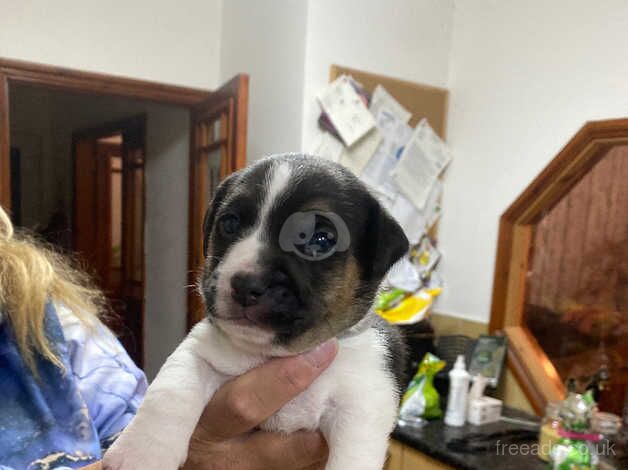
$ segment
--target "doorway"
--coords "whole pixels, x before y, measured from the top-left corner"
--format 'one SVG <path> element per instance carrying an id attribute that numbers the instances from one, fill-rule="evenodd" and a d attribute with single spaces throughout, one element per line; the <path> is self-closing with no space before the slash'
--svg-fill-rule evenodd
<path id="1" fill-rule="evenodd" d="M 83 260 L 118 314 L 118 325 L 112 325 L 138 363 L 143 363 L 149 379 L 192 325 L 204 316 L 193 288 L 202 263 L 202 215 L 219 180 L 246 164 L 246 121 L 248 101 L 248 77 L 240 74 L 213 92 L 0 59 L 0 204 L 8 210 L 17 225 L 32 226 L 33 207 L 48 207 L 52 216 L 37 227 L 47 229 L 45 237 Z M 42 94 L 65 94 L 73 96 L 56 107 L 53 127 L 72 121 L 67 154 L 54 147 L 47 159 L 42 154 L 51 147 L 50 130 L 41 138 L 14 135 L 10 129 L 20 126 L 14 93 L 22 88 L 31 88 Z M 90 121 L 80 124 L 70 118 L 78 109 L 89 110 Z M 33 102 L 34 116 L 44 115 L 46 100 L 38 99 Z M 72 189 L 68 192 L 62 173 L 68 175 Z M 27 177 L 34 166 L 41 179 Z"/>
<path id="2" fill-rule="evenodd" d="M 72 141 L 74 195 L 73 200 L 73 248 L 82 261 L 92 268 L 92 273 L 105 294 L 114 314 L 106 320 L 110 328 L 115 332 L 129 354 L 140 365 L 143 361 L 143 318 L 145 287 L 144 282 L 145 171 L 146 114 L 118 122 L 73 132 Z"/>

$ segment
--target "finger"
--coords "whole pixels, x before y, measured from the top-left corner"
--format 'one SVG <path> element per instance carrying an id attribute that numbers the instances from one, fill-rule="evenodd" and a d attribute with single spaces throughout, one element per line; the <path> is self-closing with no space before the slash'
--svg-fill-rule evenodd
<path id="1" fill-rule="evenodd" d="M 328 448 L 325 440 L 320 433 L 306 432 L 298 432 L 286 435 L 277 433 L 257 432 L 242 440 L 236 446 L 240 449 L 230 449 L 232 453 L 241 456 L 242 460 L 236 468 L 250 470 L 275 470 L 319 468 L 327 460 Z"/>
<path id="2" fill-rule="evenodd" d="M 315 463 L 306 467 L 299 467 L 299 470 L 325 470 L 327 462 L 327 458 L 325 458 L 325 459 Z"/>
<path id="3" fill-rule="evenodd" d="M 286 403 L 306 389 L 332 362 L 337 352 L 337 341 L 331 340 L 308 352 L 294 357 L 274 359 L 228 382 L 218 390 L 205 409 L 197 427 L 197 437 L 212 441 L 219 441 L 229 439 L 250 431 L 277 411 Z"/>
<path id="4" fill-rule="evenodd" d="M 320 432 L 297 432 L 289 435 L 259 431 L 248 435 L 221 442 L 211 442 L 199 440 L 193 436 L 190 442 L 188 458 L 182 470 L 200 470 L 218 468 L 236 468 L 240 470 L 272 470 L 276 469 L 313 470 L 324 469 L 328 454 L 327 443 Z"/>
<path id="5" fill-rule="evenodd" d="M 307 467 L 305 467 L 299 470 L 325 470 L 326 462 L 323 461 Z"/>

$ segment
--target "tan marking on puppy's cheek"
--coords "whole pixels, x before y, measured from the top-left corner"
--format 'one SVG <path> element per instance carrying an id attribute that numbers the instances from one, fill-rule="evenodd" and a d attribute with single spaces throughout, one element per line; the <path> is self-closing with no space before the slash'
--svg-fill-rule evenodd
<path id="1" fill-rule="evenodd" d="M 324 284 L 324 291 L 322 295 L 324 312 L 318 323 L 285 346 L 287 350 L 294 353 L 298 353 L 309 349 L 339 334 L 359 321 L 368 312 L 368 306 L 360 302 L 356 302 L 355 295 L 357 290 L 360 286 L 360 275 L 358 261 L 350 254 L 343 270 L 329 273 L 326 277 Z"/>
<path id="2" fill-rule="evenodd" d="M 343 324 L 351 321 L 351 318 L 346 318 L 352 305 L 353 307 L 355 294 L 360 282 L 359 275 L 359 269 L 357 261 L 352 255 L 349 255 L 343 272 L 332 274 L 323 295 L 324 304 L 328 315 L 328 319 L 334 324 Z"/>

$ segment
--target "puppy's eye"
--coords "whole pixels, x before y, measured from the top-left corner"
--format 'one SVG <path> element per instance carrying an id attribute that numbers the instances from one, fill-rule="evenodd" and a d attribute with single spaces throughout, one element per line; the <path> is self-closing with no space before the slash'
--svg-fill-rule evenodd
<path id="1" fill-rule="evenodd" d="M 219 229 L 222 236 L 229 237 L 233 237 L 239 231 L 240 225 L 239 217 L 234 214 L 225 214 L 219 221 Z"/>
<path id="2" fill-rule="evenodd" d="M 309 240 L 303 245 L 296 247 L 307 256 L 315 259 L 327 254 L 336 246 L 338 239 L 337 231 L 334 226 L 329 220 L 322 216 L 316 214 L 316 223 L 313 234 Z"/>
<path id="3" fill-rule="evenodd" d="M 344 221 L 336 213 L 313 210 L 305 212 L 297 212 L 289 216 L 282 225 L 279 236 L 279 244 L 282 251 L 294 253 L 301 258 L 312 261 L 318 261 L 326 259 L 335 253 L 346 251 L 350 244 L 350 233 Z"/>

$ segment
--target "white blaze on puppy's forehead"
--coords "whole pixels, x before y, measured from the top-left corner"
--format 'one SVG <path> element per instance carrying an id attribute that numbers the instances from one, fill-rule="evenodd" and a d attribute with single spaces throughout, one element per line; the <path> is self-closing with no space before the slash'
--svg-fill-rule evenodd
<path id="1" fill-rule="evenodd" d="M 259 218 L 259 225 L 262 226 L 275 202 L 284 192 L 287 188 L 289 184 L 291 176 L 291 171 L 289 165 L 285 162 L 280 162 L 272 166 L 266 177 L 267 185 L 267 190 Z"/>
<path id="2" fill-rule="evenodd" d="M 224 260 L 221 264 L 218 285 L 218 290 L 225 292 L 230 291 L 230 279 L 236 272 L 254 272 L 258 267 L 259 254 L 263 246 L 262 235 L 265 226 L 265 222 L 275 202 L 283 193 L 289 184 L 291 173 L 289 165 L 284 162 L 279 162 L 270 167 L 265 177 L 266 191 L 253 231 L 243 239 L 236 242 L 228 250 Z"/>

